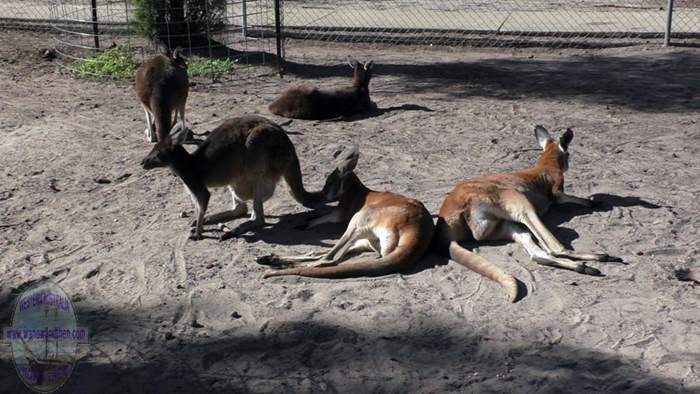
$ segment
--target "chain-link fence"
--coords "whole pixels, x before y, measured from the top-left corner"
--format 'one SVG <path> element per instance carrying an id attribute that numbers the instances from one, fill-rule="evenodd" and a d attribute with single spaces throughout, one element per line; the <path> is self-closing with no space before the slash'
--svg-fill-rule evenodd
<path id="1" fill-rule="evenodd" d="M 284 46 L 285 57 L 293 61 L 305 55 L 309 46 L 321 45 L 328 51 L 320 51 L 322 60 L 336 60 L 344 56 L 343 48 L 354 43 L 506 47 L 544 46 L 551 47 L 602 47 L 664 42 L 670 0 L 625 0 L 612 2 L 604 0 L 258 0 L 5 0 L 0 4 L 0 28 L 51 29 L 55 33 L 57 49 L 66 61 L 62 63 L 67 67 L 95 55 L 105 48 L 126 43 L 135 46 L 140 56 L 155 50 L 137 34 L 144 28 L 139 25 L 139 4 L 150 3 L 162 6 L 147 13 L 154 21 L 147 35 L 157 35 L 161 42 L 171 46 L 175 43 L 186 48 L 186 53 L 204 57 L 233 59 L 235 67 L 252 64 L 277 64 L 274 54 Z M 697 42 L 700 37 L 700 0 L 676 0 L 673 8 L 670 38 L 676 43 Z M 205 6 L 196 9 L 190 2 Z"/>
<path id="2" fill-rule="evenodd" d="M 293 59 L 303 55 L 303 42 L 436 45 L 496 47 L 508 46 L 515 47 L 545 46 L 550 47 L 600 47 L 629 45 L 652 42 L 663 43 L 667 17 L 668 0 L 626 0 L 613 2 L 606 0 L 443 0 L 439 1 L 423 0 L 313 0 L 305 1 L 285 0 L 284 5 L 284 33 L 286 41 L 286 57 Z M 678 38 L 697 38 L 700 30 L 700 1 L 675 1 L 672 35 Z"/>
<path id="3" fill-rule="evenodd" d="M 219 79 L 247 77 L 276 71 L 269 68 L 250 67 L 256 65 L 277 65 L 274 22 L 274 0 L 12 0 L 0 2 L 0 28 L 43 30 L 51 30 L 59 65 L 71 72 L 86 76 L 119 76 L 118 72 L 130 70 L 111 70 L 126 56 L 137 63 L 157 52 L 182 47 L 185 55 L 190 56 L 191 75 Z"/>
<path id="4" fill-rule="evenodd" d="M 47 0 L 5 0 L 0 3 L 0 28 L 17 29 L 24 29 L 38 31 L 51 29 L 51 22 L 48 13 Z"/>
<path id="5" fill-rule="evenodd" d="M 670 32 L 670 38 L 677 44 L 681 44 L 685 42 L 697 44 L 700 39 L 700 1 L 694 0 L 675 0 L 673 4 L 672 20 Z"/>

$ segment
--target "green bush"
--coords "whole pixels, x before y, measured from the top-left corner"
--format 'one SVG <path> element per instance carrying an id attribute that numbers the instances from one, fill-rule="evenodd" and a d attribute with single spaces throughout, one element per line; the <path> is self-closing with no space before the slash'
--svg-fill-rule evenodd
<path id="1" fill-rule="evenodd" d="M 134 8 L 132 23 L 137 33 L 148 39 L 166 44 L 172 49 L 177 46 L 186 46 L 194 40 L 204 37 L 207 32 L 216 32 L 221 30 L 224 26 L 226 6 L 226 0 L 129 0 Z"/>
<path id="2" fill-rule="evenodd" d="M 124 44 L 108 49 L 92 57 L 81 60 L 76 67 L 77 74 L 81 77 L 102 77 L 107 76 L 119 79 L 130 78 L 134 76 L 136 68 L 136 63 L 134 59 L 134 54 L 135 50 L 132 44 Z"/>
<path id="3" fill-rule="evenodd" d="M 193 77 L 206 77 L 210 76 L 214 79 L 218 79 L 227 74 L 231 73 L 234 68 L 235 62 L 230 59 L 201 59 L 197 60 L 193 60 L 188 63 L 188 76 Z"/>

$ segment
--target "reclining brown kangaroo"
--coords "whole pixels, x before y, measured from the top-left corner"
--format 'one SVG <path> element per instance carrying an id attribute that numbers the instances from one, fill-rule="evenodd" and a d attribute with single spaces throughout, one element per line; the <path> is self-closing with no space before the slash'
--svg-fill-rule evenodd
<path id="1" fill-rule="evenodd" d="M 257 263 L 282 267 L 308 261 L 316 261 L 315 265 L 289 268 L 266 272 L 265 278 L 276 276 L 291 275 L 325 278 L 343 278 L 365 276 L 378 276 L 402 271 L 418 261 L 429 249 L 433 235 L 434 227 L 431 215 L 420 201 L 389 192 L 376 192 L 365 187 L 353 171 L 358 161 L 359 153 L 355 148 L 339 154 L 337 167 L 328 177 L 323 191 L 328 201 L 339 201 L 339 206 L 330 213 L 313 220 L 309 223 L 308 228 L 324 223 L 337 222 L 348 223 L 346 231 L 330 251 L 297 256 L 282 257 L 274 255 L 259 257 Z M 370 251 L 376 252 L 379 257 L 352 263 L 337 265 L 349 255 Z"/>
<path id="2" fill-rule="evenodd" d="M 342 116 L 348 116 L 369 111 L 373 108 L 369 95 L 369 86 L 373 61 L 363 64 L 356 61 L 349 64 L 354 71 L 354 77 L 352 86 L 326 90 L 304 85 L 291 88 L 269 106 L 270 112 L 283 117 L 312 120 L 318 120 L 336 118 Z"/>
<path id="3" fill-rule="evenodd" d="M 502 285 L 506 291 L 510 302 L 518 300 L 519 291 L 516 279 L 493 263 L 461 246 L 460 242 L 476 243 L 488 240 L 512 240 L 523 246 L 533 261 L 543 265 L 571 270 L 587 275 L 600 275 L 600 271 L 587 265 L 585 261 L 623 261 L 604 253 L 580 253 L 565 248 L 545 226 L 539 217 L 554 203 L 571 203 L 591 208 L 593 202 L 589 199 L 581 198 L 564 193 L 564 173 L 568 168 L 569 157 L 568 148 L 574 136 L 572 129 L 568 129 L 559 140 L 553 139 L 544 127 L 536 125 L 535 134 L 542 151 L 537 163 L 528 169 L 511 173 L 503 173 L 477 177 L 460 182 L 446 197 L 440 209 L 436 228 L 435 245 L 439 252 L 460 264 Z"/>

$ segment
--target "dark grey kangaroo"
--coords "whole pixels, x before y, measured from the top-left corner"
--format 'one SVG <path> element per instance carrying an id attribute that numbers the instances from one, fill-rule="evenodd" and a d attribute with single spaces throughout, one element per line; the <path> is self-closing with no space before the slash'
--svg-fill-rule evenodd
<path id="1" fill-rule="evenodd" d="M 344 116 L 348 116 L 369 111 L 373 108 L 369 93 L 369 86 L 373 61 L 363 64 L 354 60 L 350 65 L 354 71 L 353 82 L 351 86 L 332 89 L 320 89 L 316 87 L 304 85 L 293 87 L 288 90 L 268 107 L 271 113 L 284 117 L 313 120 L 329 119 Z"/>

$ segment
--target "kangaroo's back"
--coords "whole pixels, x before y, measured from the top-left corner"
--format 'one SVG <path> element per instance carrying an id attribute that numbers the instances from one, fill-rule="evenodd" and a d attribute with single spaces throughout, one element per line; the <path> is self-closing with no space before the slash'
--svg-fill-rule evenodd
<path id="1" fill-rule="evenodd" d="M 172 124 L 172 111 L 179 109 L 184 112 L 184 107 L 187 99 L 189 85 L 186 63 L 177 50 L 173 58 L 162 55 L 157 55 L 141 64 L 136 71 L 135 91 L 139 100 L 148 111 L 153 114 L 156 132 L 159 138 L 163 138 L 170 132 Z"/>
<path id="2" fill-rule="evenodd" d="M 276 182 L 297 159 L 293 144 L 282 128 L 276 124 L 262 117 L 256 116 L 244 116 L 229 119 L 213 130 L 205 141 L 198 148 L 194 153 L 195 161 L 208 168 L 206 173 L 207 184 L 216 185 L 228 184 L 233 179 L 244 179 L 254 182 L 263 178 Z"/>
<path id="3" fill-rule="evenodd" d="M 298 119 L 317 119 L 319 89 L 311 86 L 302 85 L 293 87 L 286 91 L 268 107 L 271 113 L 279 116 Z"/>
<path id="4" fill-rule="evenodd" d="M 329 119 L 341 116 L 347 116 L 371 110 L 371 101 L 369 97 L 369 83 L 371 76 L 372 61 L 363 65 L 358 62 L 351 64 L 354 71 L 353 84 L 349 86 L 332 89 L 321 89 L 311 86 L 298 86 L 290 88 L 268 107 L 271 113 L 284 117 L 311 120 Z"/>
<path id="5" fill-rule="evenodd" d="M 142 103 L 152 110 L 153 99 L 158 98 L 161 105 L 171 104 L 168 107 L 174 107 L 178 104 L 186 100 L 188 93 L 188 82 L 186 66 L 180 59 L 172 59 L 164 55 L 157 55 L 141 64 L 137 70 L 135 88 L 137 96 Z"/>

